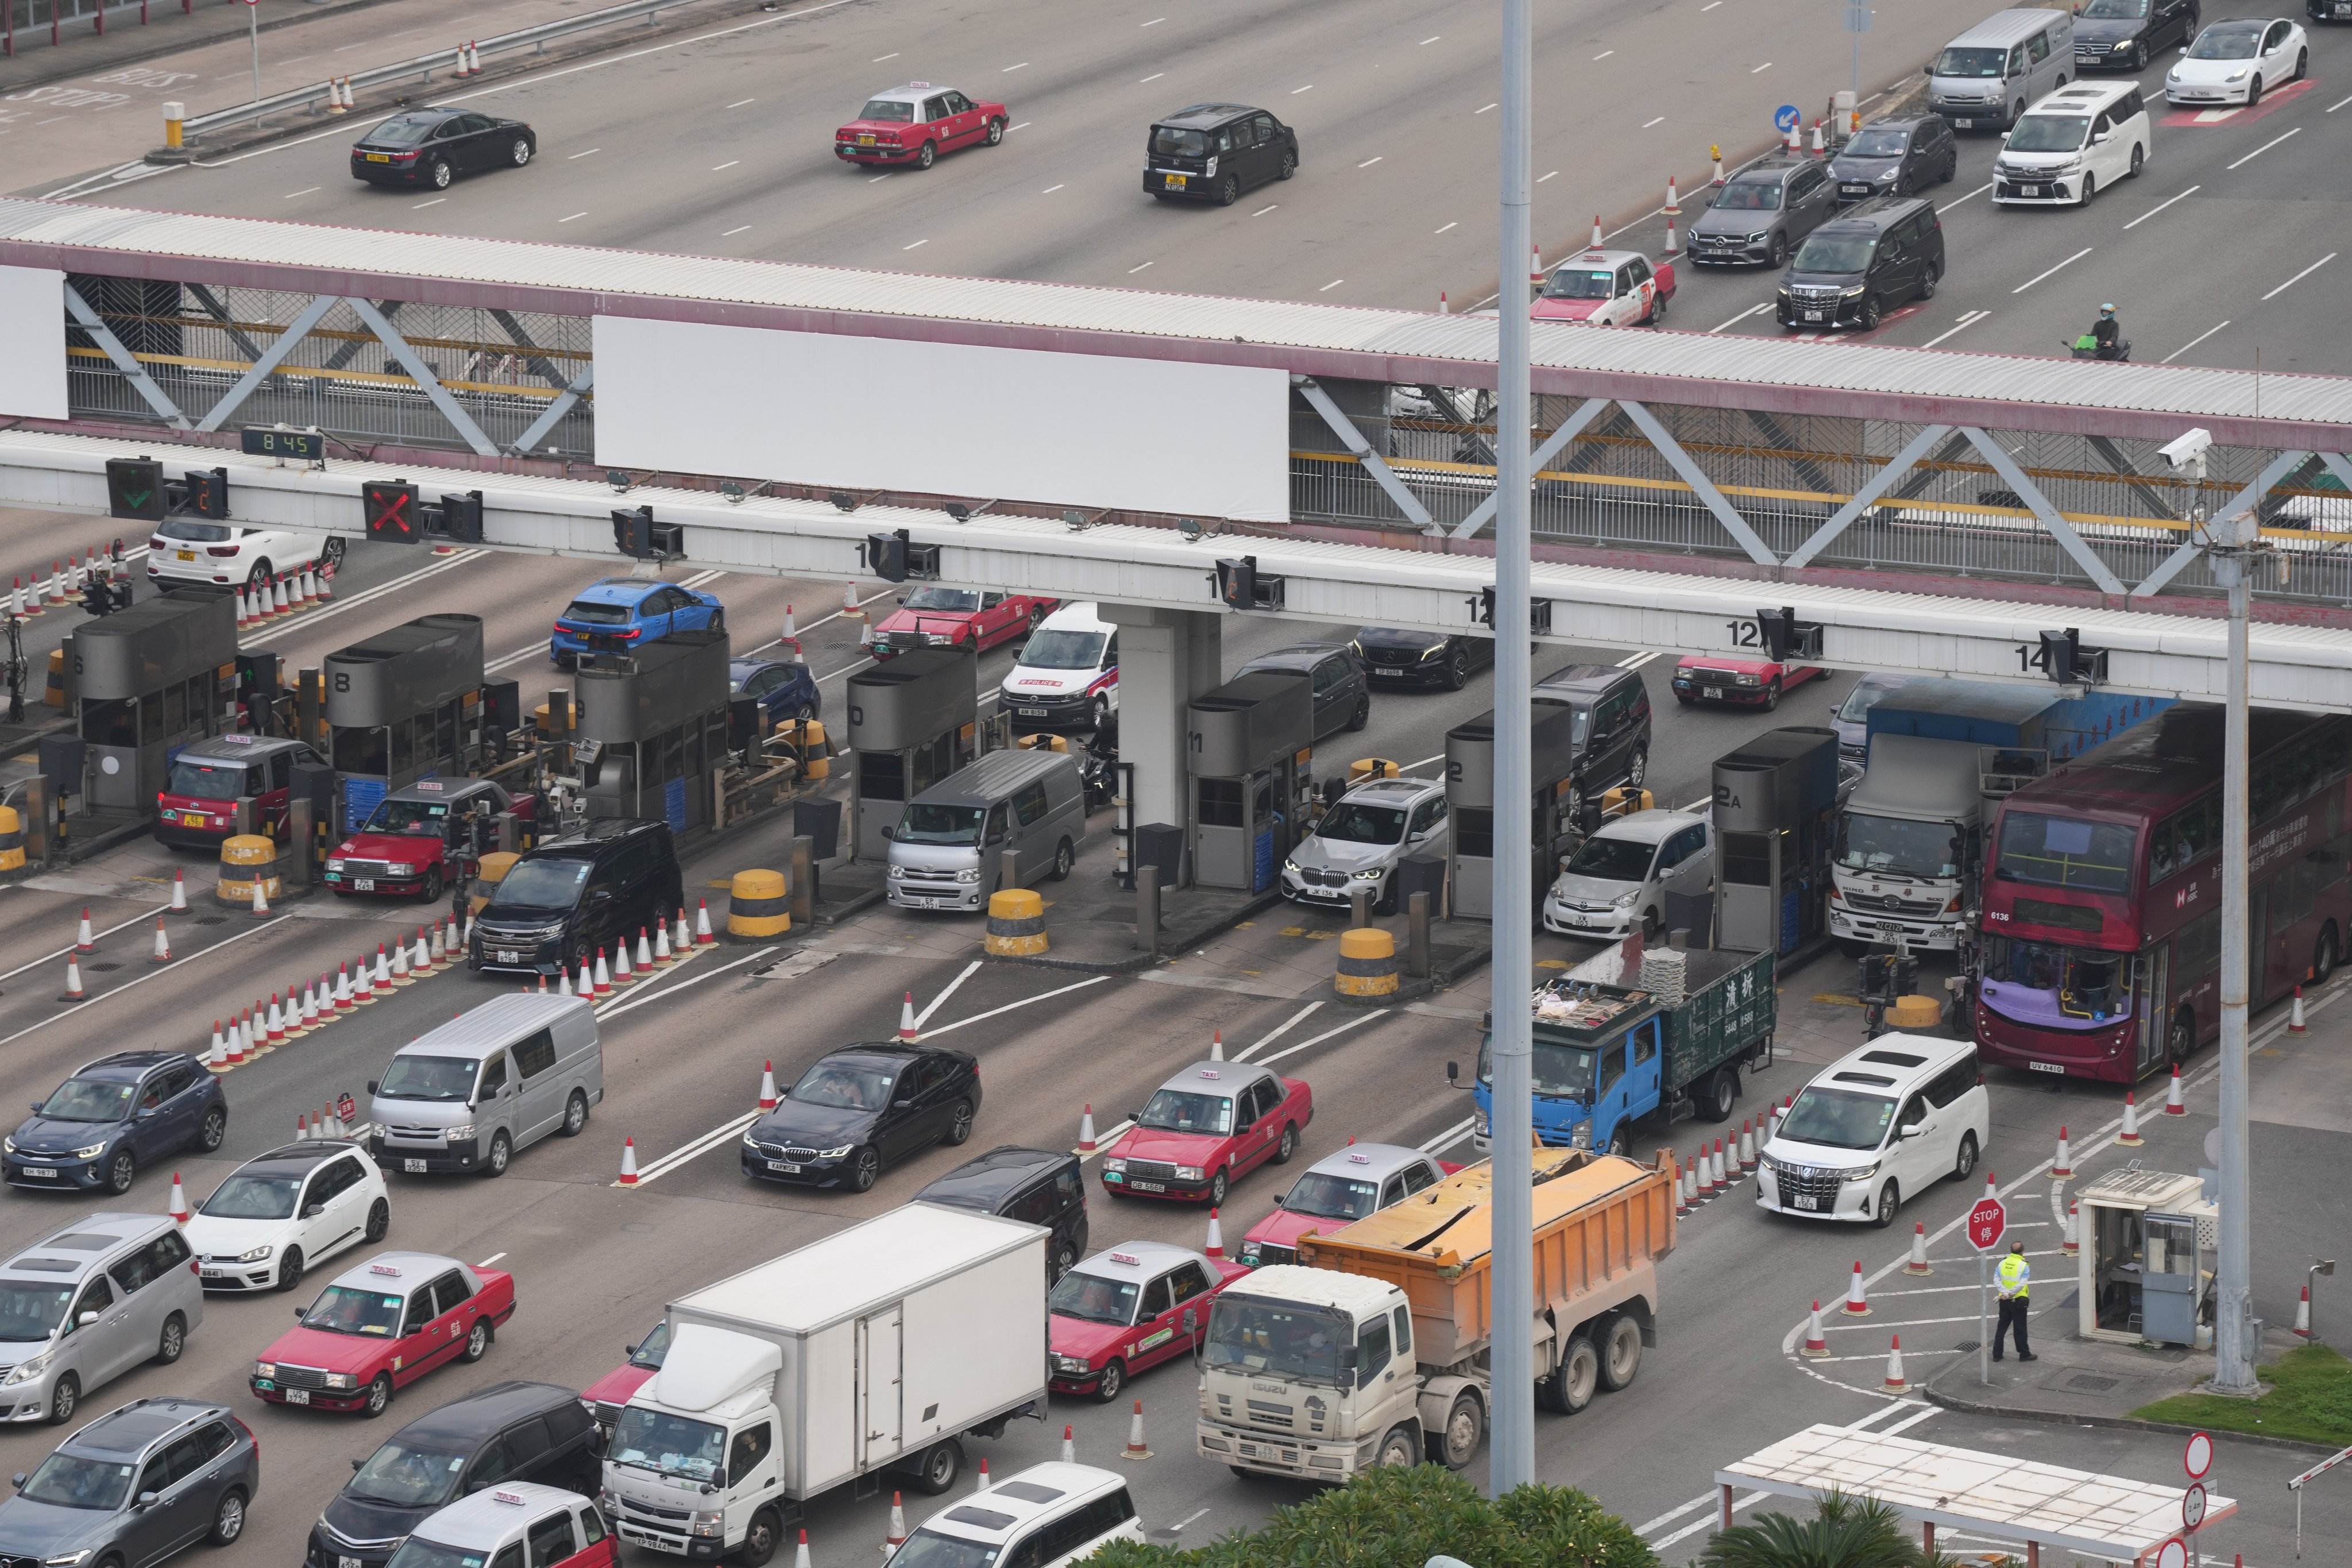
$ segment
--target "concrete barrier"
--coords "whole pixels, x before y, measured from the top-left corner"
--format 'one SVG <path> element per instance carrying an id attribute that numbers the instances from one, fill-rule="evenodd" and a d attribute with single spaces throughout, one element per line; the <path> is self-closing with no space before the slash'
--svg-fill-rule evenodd
<path id="1" fill-rule="evenodd" d="M 756 868 L 737 872 L 731 879 L 726 932 L 731 940 L 762 940 L 788 932 L 791 928 L 790 902 L 784 873 L 774 869 Z"/>
<path id="2" fill-rule="evenodd" d="M 233 835 L 223 842 L 216 896 L 221 902 L 252 907 L 257 882 L 268 900 L 282 896 L 278 845 L 266 835 Z"/>
<path id="3" fill-rule="evenodd" d="M 494 851 L 481 857 L 467 893 L 470 915 L 478 915 L 488 906 L 495 888 L 506 876 L 519 858 L 519 854 L 504 851 Z"/>
<path id="4" fill-rule="evenodd" d="M 0 872 L 22 869 L 26 865 L 26 838 L 22 818 L 14 807 L 0 806 Z"/>
<path id="5" fill-rule="evenodd" d="M 1393 936 L 1383 929 L 1366 927 L 1345 931 L 1340 937 L 1335 988 L 1341 998 L 1379 999 L 1395 996 L 1399 989 L 1399 970 Z"/>
<path id="6" fill-rule="evenodd" d="M 1927 1035 L 1938 1035 L 1942 1032 L 1943 1011 L 1940 1002 L 1931 994 L 1912 994 L 1897 997 L 1886 1015 L 1885 1022 L 1890 1032 Z"/>
<path id="7" fill-rule="evenodd" d="M 1366 758 L 1350 761 L 1346 782 L 1351 787 L 1369 779 L 1391 779 L 1400 776 L 1400 764 L 1393 761 L 1378 758 Z"/>
<path id="8" fill-rule="evenodd" d="M 1012 957 L 1038 955 L 1048 952 L 1049 944 L 1043 911 L 1045 904 L 1039 892 L 1027 889 L 1008 889 L 990 896 L 984 947 L 989 955 Z"/>

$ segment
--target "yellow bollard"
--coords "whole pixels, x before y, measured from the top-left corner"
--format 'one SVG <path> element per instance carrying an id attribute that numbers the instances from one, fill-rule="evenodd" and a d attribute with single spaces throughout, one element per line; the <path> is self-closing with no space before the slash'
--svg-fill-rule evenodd
<path id="1" fill-rule="evenodd" d="M 1652 793 L 1643 789 L 1620 787 L 1605 791 L 1600 803 L 1603 818 L 1615 818 L 1654 808 L 1654 798 Z"/>
<path id="2" fill-rule="evenodd" d="M 494 851 L 480 858 L 468 894 L 469 915 L 478 915 L 490 900 L 492 891 L 520 858 L 514 852 Z"/>
<path id="3" fill-rule="evenodd" d="M 48 656 L 47 680 L 42 700 L 45 705 L 61 710 L 65 707 L 64 653 L 61 648 L 51 650 Z"/>
<path id="4" fill-rule="evenodd" d="M 170 101 L 161 105 L 164 119 L 165 144 L 168 148 L 178 149 L 184 146 L 184 123 L 185 116 L 184 105 L 178 101 Z"/>
<path id="5" fill-rule="evenodd" d="M 22 868 L 26 865 L 26 838 L 21 816 L 14 807 L 0 806 L 0 871 L 9 871 Z"/>
<path id="6" fill-rule="evenodd" d="M 1047 952 L 1049 944 L 1043 914 L 1044 903 L 1041 895 L 1032 889 L 1004 889 L 990 896 L 984 949 L 992 956 L 1033 956 Z"/>
<path id="7" fill-rule="evenodd" d="M 234 835 L 223 841 L 220 860 L 221 869 L 215 893 L 220 901 L 251 907 L 257 881 L 262 886 L 266 897 L 274 900 L 281 896 L 278 846 L 266 835 Z"/>
<path id="8" fill-rule="evenodd" d="M 1389 931 L 1376 927 L 1350 929 L 1341 934 L 1334 989 L 1340 997 L 1365 999 L 1395 996 L 1400 987 L 1394 938 Z"/>
<path id="9" fill-rule="evenodd" d="M 1400 765 L 1393 761 L 1377 758 L 1353 760 L 1349 765 L 1348 783 L 1351 786 L 1367 779 L 1391 779 L 1400 776 Z"/>
<path id="10" fill-rule="evenodd" d="M 788 932 L 792 929 L 786 876 L 779 870 L 757 868 L 737 872 L 731 879 L 730 909 L 725 928 L 729 938 L 745 940 L 765 939 Z"/>

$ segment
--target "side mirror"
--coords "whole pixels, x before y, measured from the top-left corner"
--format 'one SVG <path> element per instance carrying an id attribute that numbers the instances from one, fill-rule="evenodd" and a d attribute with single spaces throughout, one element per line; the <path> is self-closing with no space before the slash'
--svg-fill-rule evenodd
<path id="1" fill-rule="evenodd" d="M 1448 1060 L 1445 1065 L 1445 1076 L 1450 1085 L 1459 1087 L 1460 1065 L 1456 1060 Z"/>
<path id="2" fill-rule="evenodd" d="M 306 1218 L 315 1217 L 323 1213 L 325 1206 L 323 1203 L 313 1203 L 306 1205 L 301 1212 L 301 1217 Z"/>
<path id="3" fill-rule="evenodd" d="M 634 1344 L 625 1345 L 625 1357 L 632 1358 L 635 1355 L 638 1347 Z"/>
<path id="4" fill-rule="evenodd" d="M 1129 1121 L 1132 1123 L 1139 1122 L 1143 1111 L 1139 1110 L 1130 1113 Z"/>
<path id="5" fill-rule="evenodd" d="M 377 1092 L 378 1085 L 377 1080 L 366 1080 L 365 1090 L 372 1096 Z"/>
<path id="6" fill-rule="evenodd" d="M 892 1109 L 897 1110 L 905 1110 L 910 1108 L 915 1102 L 910 1099 L 902 1099 L 892 1101 Z"/>
<path id="7" fill-rule="evenodd" d="M 306 1310 L 298 1306 L 293 1309 L 293 1315 L 298 1321 L 301 1321 L 306 1315 Z"/>
<path id="8" fill-rule="evenodd" d="M 1195 1310 L 1188 1308 L 1182 1312 L 1181 1323 L 1187 1334 L 1197 1331 L 1199 1321 Z"/>
<path id="9" fill-rule="evenodd" d="M 1277 1193 L 1274 1197 L 1273 1201 L 1276 1208 L 1283 1208 L 1286 1194 Z"/>
<path id="10" fill-rule="evenodd" d="M 143 1510 L 154 1504 L 159 1499 L 159 1494 L 152 1491 L 142 1491 L 137 1496 L 136 1508 Z"/>
<path id="11" fill-rule="evenodd" d="M 29 1103 L 31 1110 L 37 1114 L 42 1110 L 44 1101 L 34 1101 Z"/>
<path id="12" fill-rule="evenodd" d="M 892 826 L 886 826 L 881 828 L 881 835 L 887 842 L 895 839 L 895 831 Z"/>
<path id="13" fill-rule="evenodd" d="M 363 1467 L 364 1460 L 355 1458 L 350 1461 L 352 1469 L 356 1473 Z"/>
<path id="14" fill-rule="evenodd" d="M 100 1321 L 100 1314 L 96 1310 L 81 1312 L 77 1320 L 78 1326 L 86 1327 L 97 1324 Z"/>
<path id="15" fill-rule="evenodd" d="M 1902 1140 L 1908 1140 L 1920 1136 L 1924 1130 L 1920 1124 L 1906 1124 L 1900 1129 L 1899 1135 Z"/>
<path id="16" fill-rule="evenodd" d="M 1339 1352 L 1339 1363 L 1340 1371 L 1352 1373 L 1359 1368 L 1360 1358 L 1360 1347 L 1352 1344 L 1341 1346 Z"/>
<path id="17" fill-rule="evenodd" d="M 24 1472 L 17 1472 L 12 1476 L 12 1484 L 20 1489 L 25 1485 L 29 1477 Z"/>

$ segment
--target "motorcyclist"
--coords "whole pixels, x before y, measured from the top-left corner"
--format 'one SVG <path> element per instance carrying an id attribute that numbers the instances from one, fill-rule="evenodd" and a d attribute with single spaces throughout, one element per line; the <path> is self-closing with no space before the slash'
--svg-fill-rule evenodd
<path id="1" fill-rule="evenodd" d="M 2125 346 L 2121 335 L 2120 324 L 2113 303 L 2102 303 L 2099 317 L 2089 334 L 2095 344 L 2095 358 L 2110 361 L 2120 359 Z"/>

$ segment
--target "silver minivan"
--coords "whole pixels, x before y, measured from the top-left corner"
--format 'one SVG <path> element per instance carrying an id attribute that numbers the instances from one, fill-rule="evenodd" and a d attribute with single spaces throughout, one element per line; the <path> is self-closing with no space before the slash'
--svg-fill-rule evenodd
<path id="1" fill-rule="evenodd" d="M 1715 852 L 1710 818 L 1697 814 L 1651 808 L 1610 820 L 1562 861 L 1560 872 L 1545 898 L 1541 917 L 1544 929 L 1559 934 L 1614 940 L 1666 924 L 1669 895 L 1702 896 L 1713 886 Z"/>
<path id="2" fill-rule="evenodd" d="M 54 1235 L 20 1250 L 0 1266 L 0 1421 L 63 1423 L 71 1417 L 83 1395 L 142 1363 L 174 1363 L 204 1314 L 203 1289 L 179 1227 L 166 1215 L 100 1211 L 79 1217 Z"/>
<path id="3" fill-rule="evenodd" d="M 1017 749 L 987 754 L 915 797 L 886 836 L 890 839 L 886 882 L 887 902 L 905 908 L 980 910 L 999 884 L 1002 856 L 1019 852 L 1023 883 L 1066 877 L 1087 834 L 1079 760 L 1073 752 Z"/>
<path id="4" fill-rule="evenodd" d="M 382 1169 L 413 1174 L 454 1171 L 501 1176 L 515 1152 L 553 1132 L 576 1137 L 603 1095 L 599 1036 L 592 1005 L 586 998 L 530 992 L 497 997 L 425 1035 L 398 1050 L 380 1080 L 370 1080 L 371 1152 Z"/>
<path id="5" fill-rule="evenodd" d="M 1950 41 L 1926 71 L 1929 79 L 1929 107 L 1959 129 L 2007 128 L 2041 98 L 2065 83 L 2074 68 L 2073 12 L 2064 9 L 2021 8 L 2000 10 Z"/>

